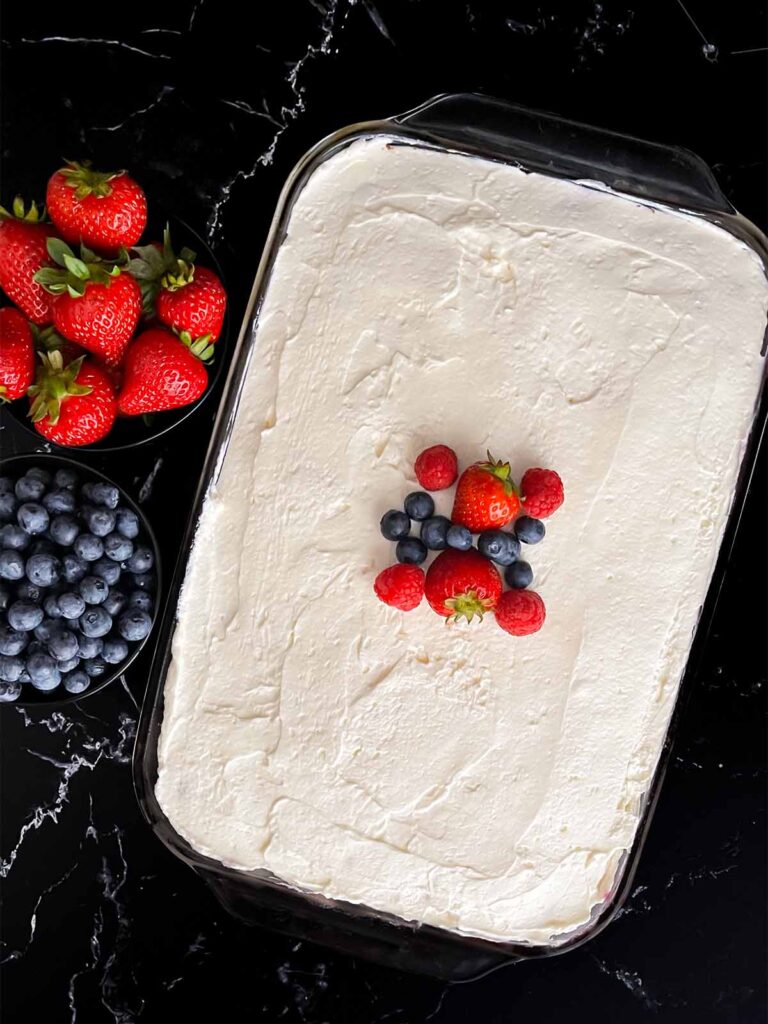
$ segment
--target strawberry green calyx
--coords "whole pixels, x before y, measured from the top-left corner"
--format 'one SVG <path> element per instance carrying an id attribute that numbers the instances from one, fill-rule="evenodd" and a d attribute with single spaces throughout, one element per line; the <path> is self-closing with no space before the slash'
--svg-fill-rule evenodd
<path id="1" fill-rule="evenodd" d="M 23 198 L 18 194 L 13 201 L 11 211 L 0 205 L 0 218 L 13 219 L 19 220 L 28 223 L 40 223 L 46 220 L 46 212 L 45 205 L 39 208 L 33 200 L 27 210 Z"/>
<path id="2" fill-rule="evenodd" d="M 92 390 L 91 386 L 77 384 L 77 378 L 84 360 L 85 356 L 80 357 L 65 366 L 60 350 L 47 353 L 38 353 L 42 365 L 38 369 L 36 381 L 28 390 L 28 394 L 32 400 L 29 413 L 32 422 L 36 423 L 48 416 L 53 426 L 58 422 L 62 401 L 70 396 L 81 396 L 90 394 Z"/>
<path id="3" fill-rule="evenodd" d="M 212 334 L 207 333 L 194 340 L 188 331 L 177 332 L 179 338 L 182 342 L 190 351 L 194 355 L 204 363 L 209 363 L 213 356 L 215 349 L 215 345 L 212 341 Z"/>
<path id="4" fill-rule="evenodd" d="M 476 590 L 469 590 L 465 593 L 445 600 L 445 606 L 453 612 L 447 617 L 446 622 L 458 622 L 461 618 L 466 618 L 467 622 L 471 622 L 476 614 L 481 621 L 485 613 L 491 609 L 494 603 L 491 598 L 480 598 Z"/>
<path id="5" fill-rule="evenodd" d="M 120 264 L 126 261 L 125 256 L 118 261 L 104 260 L 85 246 L 81 246 L 81 258 L 76 257 L 73 251 L 66 243 L 55 237 L 50 237 L 47 241 L 47 248 L 49 255 L 59 268 L 43 267 L 34 276 L 34 280 L 51 294 L 56 295 L 67 292 L 73 299 L 81 297 L 90 283 L 109 285 L 112 279 L 121 273 Z"/>
<path id="6" fill-rule="evenodd" d="M 504 486 L 505 494 L 510 495 L 514 493 L 519 498 L 519 489 L 512 478 L 510 464 L 501 460 L 495 460 L 489 451 L 487 451 L 487 462 L 480 464 L 480 468 L 494 476 L 501 481 Z"/>
<path id="7" fill-rule="evenodd" d="M 82 200 L 90 196 L 101 198 L 109 196 L 113 190 L 110 183 L 114 178 L 125 173 L 124 171 L 106 172 L 92 170 L 91 161 L 87 160 L 80 162 L 67 160 L 65 167 L 60 170 L 60 174 L 65 180 L 67 186 L 73 188 L 77 199 Z"/>
<path id="8" fill-rule="evenodd" d="M 58 351 L 64 347 L 68 342 L 58 333 L 53 325 L 42 328 L 34 324 L 30 324 L 36 351 L 49 352 Z"/>
<path id="9" fill-rule="evenodd" d="M 128 269 L 140 284 L 143 298 L 143 310 L 146 315 L 154 315 L 154 304 L 156 296 L 161 287 L 174 292 L 190 283 L 194 278 L 194 265 L 197 253 L 185 246 L 176 254 L 172 246 L 169 225 L 165 226 L 163 237 L 163 245 L 153 244 L 132 247 L 131 251 L 133 255 L 128 264 Z"/>

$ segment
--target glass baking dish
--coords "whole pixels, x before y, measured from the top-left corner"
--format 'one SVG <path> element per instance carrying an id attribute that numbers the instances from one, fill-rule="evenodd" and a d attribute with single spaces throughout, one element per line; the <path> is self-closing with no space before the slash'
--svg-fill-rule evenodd
<path id="1" fill-rule="evenodd" d="M 247 920 L 398 968 L 459 980 L 474 977 L 509 959 L 553 955 L 573 948 L 602 930 L 615 914 L 629 890 L 658 795 L 676 723 L 711 620 L 766 420 L 765 375 L 727 526 L 658 766 L 645 796 L 639 824 L 631 847 L 624 855 L 609 894 L 593 911 L 590 921 L 547 946 L 499 942 L 470 937 L 430 925 L 411 923 L 360 905 L 345 903 L 296 889 L 265 870 L 240 872 L 200 854 L 173 829 L 155 797 L 158 743 L 163 714 L 163 695 L 180 592 L 198 518 L 206 495 L 219 474 L 232 429 L 268 281 L 295 200 L 310 175 L 325 160 L 354 141 L 382 134 L 426 147 L 479 156 L 548 175 L 586 182 L 710 220 L 748 244 L 768 268 L 768 241 L 729 205 L 706 165 L 693 154 L 582 125 L 478 95 L 443 95 L 400 117 L 345 127 L 317 145 L 296 166 L 282 192 L 250 297 L 165 610 L 140 721 L 134 757 L 135 785 L 144 816 L 168 848 L 203 876 L 229 911 Z"/>

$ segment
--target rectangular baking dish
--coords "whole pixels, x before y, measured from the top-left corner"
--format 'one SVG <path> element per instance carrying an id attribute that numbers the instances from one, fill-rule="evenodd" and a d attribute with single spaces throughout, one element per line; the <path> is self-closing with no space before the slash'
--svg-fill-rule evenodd
<path id="1" fill-rule="evenodd" d="M 658 795 L 675 728 L 714 610 L 766 419 L 765 375 L 724 538 L 657 769 L 646 793 L 639 826 L 631 849 L 625 854 L 609 895 L 594 911 L 591 920 L 556 943 L 538 946 L 495 942 L 460 935 L 434 926 L 413 924 L 373 910 L 297 890 L 266 871 L 236 871 L 198 853 L 171 826 L 155 798 L 158 742 L 163 714 L 163 695 L 180 592 L 200 510 L 223 462 L 255 336 L 261 304 L 294 201 L 310 174 L 329 156 L 358 139 L 383 134 L 428 147 L 479 156 L 550 175 L 589 183 L 710 220 L 749 245 L 768 268 L 768 244 L 762 233 L 730 207 L 705 164 L 688 151 L 651 144 L 474 94 L 440 96 L 411 112 L 393 119 L 348 126 L 321 142 L 298 163 L 282 192 L 250 297 L 176 569 L 171 582 L 141 716 L 134 756 L 134 776 L 139 803 L 151 827 L 170 850 L 205 877 L 227 909 L 244 919 L 394 967 L 458 980 L 472 978 L 511 958 L 538 957 L 564 952 L 591 938 L 612 919 L 629 890 Z"/>

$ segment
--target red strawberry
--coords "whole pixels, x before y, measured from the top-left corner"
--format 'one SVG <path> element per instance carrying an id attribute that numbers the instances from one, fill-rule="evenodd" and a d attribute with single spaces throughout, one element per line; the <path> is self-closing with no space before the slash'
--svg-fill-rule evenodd
<path id="1" fill-rule="evenodd" d="M 456 454 L 452 449 L 444 445 L 435 445 L 421 452 L 415 462 L 415 473 L 420 486 L 429 491 L 438 491 L 449 487 L 455 482 L 458 472 L 458 466 Z"/>
<path id="2" fill-rule="evenodd" d="M 119 363 L 133 335 L 141 313 L 141 289 L 130 273 L 122 272 L 116 263 L 103 261 L 85 246 L 81 248 L 81 259 L 76 258 L 70 248 L 58 239 L 49 239 L 48 252 L 61 269 L 45 269 L 38 272 L 34 278 L 56 296 L 53 311 L 54 324 L 60 334 L 98 356 L 107 364 L 114 367 Z"/>
<path id="3" fill-rule="evenodd" d="M 510 464 L 494 460 L 488 452 L 488 461 L 475 463 L 463 472 L 458 482 L 451 519 L 453 523 L 465 526 L 473 532 L 480 532 L 488 529 L 501 527 L 515 518 L 520 509 L 520 502 L 516 486 L 511 478 Z"/>
<path id="4" fill-rule="evenodd" d="M 33 381 L 35 365 L 33 335 L 27 320 L 15 309 L 11 307 L 0 308 L 0 401 L 11 401 L 24 395 Z"/>
<path id="5" fill-rule="evenodd" d="M 517 636 L 523 636 L 531 634 L 539 630 L 545 621 L 546 615 L 544 603 L 539 594 L 529 590 L 511 589 L 503 593 L 495 609 L 496 619 L 500 627 L 510 634 Z"/>
<path id="6" fill-rule="evenodd" d="M 482 618 L 484 613 L 495 607 L 502 592 L 502 580 L 494 565 L 474 549 L 465 551 L 447 549 L 439 554 L 427 571 L 425 585 L 425 594 L 430 605 L 437 613 L 457 622 L 463 615 L 470 623 L 475 614 Z"/>
<path id="7" fill-rule="evenodd" d="M 71 244 L 80 244 L 112 254 L 122 247 L 130 247 L 138 242 L 146 226 L 147 214 L 146 196 L 140 186 L 124 171 L 105 173 L 92 170 L 88 161 L 81 163 L 68 161 L 67 166 L 54 173 L 48 184 L 46 198 L 49 214 L 62 237 Z"/>
<path id="8" fill-rule="evenodd" d="M 54 231 L 52 224 L 41 222 L 41 216 L 34 202 L 26 214 L 21 197 L 15 197 L 12 214 L 0 206 L 0 286 L 11 299 L 33 323 L 41 325 L 51 322 L 53 299 L 34 278 L 36 271 L 53 265 L 46 248 L 47 239 Z"/>
<path id="9" fill-rule="evenodd" d="M 208 376 L 203 361 L 211 356 L 213 350 L 209 338 L 205 337 L 193 341 L 188 335 L 177 336 L 162 328 L 151 328 L 138 336 L 128 349 L 123 366 L 123 385 L 118 398 L 119 411 L 127 415 L 136 415 L 178 408 L 196 401 L 207 388 Z"/>
<path id="10" fill-rule="evenodd" d="M 562 481 L 558 474 L 554 471 L 540 468 L 533 468 L 526 471 L 521 482 L 521 492 L 523 505 L 526 513 L 534 518 L 543 519 L 552 515 L 562 504 L 564 500 L 564 491 Z"/>
<path id="11" fill-rule="evenodd" d="M 117 411 L 113 387 L 105 370 L 83 356 L 65 366 L 60 351 L 40 355 L 42 365 L 39 369 L 36 382 L 30 389 L 29 393 L 33 400 L 30 407 L 30 416 L 38 433 L 59 445 L 76 446 L 94 443 L 107 435 L 113 425 Z"/>
<path id="12" fill-rule="evenodd" d="M 379 573 L 374 582 L 374 589 L 377 596 L 386 604 L 404 611 L 408 611 L 417 607 L 421 601 L 424 594 L 424 573 L 416 564 L 398 564 L 393 565 Z"/>

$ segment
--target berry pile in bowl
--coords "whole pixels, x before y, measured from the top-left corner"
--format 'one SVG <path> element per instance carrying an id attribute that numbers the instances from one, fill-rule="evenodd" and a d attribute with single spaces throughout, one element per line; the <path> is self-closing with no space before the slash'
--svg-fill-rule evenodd
<path id="1" fill-rule="evenodd" d="M 487 460 L 473 463 L 460 474 L 456 453 L 446 445 L 435 445 L 421 452 L 413 468 L 422 490 L 406 495 L 402 508 L 388 510 L 380 520 L 380 530 L 385 539 L 395 542 L 396 563 L 382 570 L 375 579 L 374 590 L 381 601 L 404 612 L 417 608 L 425 597 L 432 610 L 450 622 L 481 620 L 486 613 L 492 613 L 499 627 L 514 636 L 525 636 L 539 631 L 547 616 L 542 596 L 529 588 L 533 580 L 533 568 L 521 555 L 523 547 L 538 544 L 546 534 L 544 521 L 564 503 L 564 487 L 556 471 L 534 467 L 525 472 L 518 487 L 512 478 L 510 464 L 487 455 Z M 455 486 L 451 516 L 436 515 L 432 494 Z M 438 552 L 425 571 L 422 567 L 433 552 Z M 415 523 L 419 536 L 413 535 Z"/>
<path id="2" fill-rule="evenodd" d="M 7 459 L 0 470 L 0 702 L 26 704 L 79 699 L 104 686 L 123 673 L 148 638 L 154 623 L 159 582 L 159 565 L 156 541 L 144 516 L 127 495 L 105 477 L 90 468 L 60 457 L 33 455 Z"/>
<path id="3" fill-rule="evenodd" d="M 212 254 L 190 229 L 174 219 L 162 229 L 148 228 L 148 206 L 143 188 L 126 172 L 98 172 L 87 163 L 69 162 L 49 179 L 43 212 L 33 202 L 28 210 L 19 196 L 8 210 L 0 206 L 0 288 L 12 304 L 0 309 L 0 401 L 10 403 L 13 415 L 42 439 L 64 447 L 122 448 L 156 437 L 187 416 L 204 399 L 220 369 L 228 299 Z"/>

